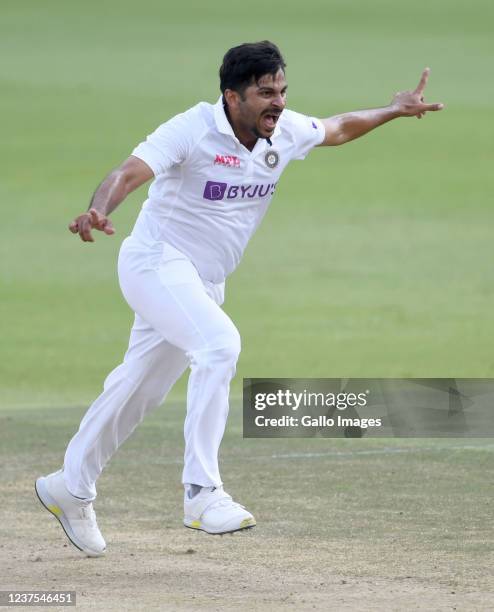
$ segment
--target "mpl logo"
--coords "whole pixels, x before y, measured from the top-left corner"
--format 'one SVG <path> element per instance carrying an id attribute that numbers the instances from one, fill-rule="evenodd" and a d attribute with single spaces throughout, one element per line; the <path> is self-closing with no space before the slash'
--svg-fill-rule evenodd
<path id="1" fill-rule="evenodd" d="M 227 167 L 240 168 L 240 160 L 238 157 L 231 155 L 222 155 L 216 154 L 214 165 L 222 165 Z"/>
<path id="2" fill-rule="evenodd" d="M 216 201 L 226 199 L 232 200 L 237 199 L 244 199 L 263 198 L 272 196 L 275 191 L 277 183 L 259 184 L 235 185 L 230 185 L 221 182 L 207 181 L 204 189 L 203 196 L 206 200 Z"/>

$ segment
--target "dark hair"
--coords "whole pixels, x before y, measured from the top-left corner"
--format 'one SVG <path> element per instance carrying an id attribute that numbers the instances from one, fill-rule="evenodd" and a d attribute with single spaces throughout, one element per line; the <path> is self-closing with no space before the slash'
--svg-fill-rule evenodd
<path id="1" fill-rule="evenodd" d="M 257 82 L 261 77 L 267 74 L 275 75 L 280 68 L 284 71 L 286 64 L 277 46 L 269 41 L 265 40 L 257 43 L 244 43 L 228 50 L 224 57 L 219 71 L 221 92 L 224 93 L 226 89 L 231 89 L 237 91 L 242 94 L 247 87 L 253 82 Z"/>

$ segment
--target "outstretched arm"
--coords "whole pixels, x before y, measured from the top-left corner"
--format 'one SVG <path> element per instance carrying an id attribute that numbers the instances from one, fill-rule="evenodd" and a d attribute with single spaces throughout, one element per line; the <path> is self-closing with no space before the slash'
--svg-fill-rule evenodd
<path id="1" fill-rule="evenodd" d="M 130 156 L 127 160 L 109 174 L 98 187 L 93 196 L 87 212 L 80 215 L 68 225 L 71 233 L 78 234 L 83 241 L 94 242 L 91 230 L 95 229 L 110 235 L 116 233 L 108 216 L 129 194 L 154 176 L 152 171 L 146 163 L 134 156 Z"/>
<path id="2" fill-rule="evenodd" d="M 443 103 L 428 104 L 424 102 L 424 91 L 430 71 L 427 67 L 423 72 L 419 83 L 415 90 L 396 93 L 390 104 L 386 107 L 345 113 L 321 120 L 325 128 L 325 137 L 320 146 L 334 146 L 343 144 L 362 136 L 377 127 L 395 118 L 415 116 L 419 119 L 428 111 L 438 111 L 444 108 Z"/>

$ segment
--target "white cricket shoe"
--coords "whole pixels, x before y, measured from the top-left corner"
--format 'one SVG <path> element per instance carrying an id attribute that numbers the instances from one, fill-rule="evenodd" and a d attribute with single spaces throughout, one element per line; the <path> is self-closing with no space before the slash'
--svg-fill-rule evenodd
<path id="1" fill-rule="evenodd" d="M 226 493 L 222 487 L 204 487 L 193 498 L 184 498 L 184 525 L 189 528 L 201 530 L 211 534 L 220 534 L 233 532 L 256 526 L 256 519 L 243 506 L 233 501 L 231 496 Z"/>
<path id="2" fill-rule="evenodd" d="M 63 477 L 63 469 L 44 477 L 38 478 L 35 483 L 36 493 L 40 501 L 47 510 L 57 518 L 70 541 L 79 549 L 91 557 L 103 556 L 106 548 L 106 544 L 96 522 L 96 516 L 91 502 L 73 496 L 67 489 Z"/>

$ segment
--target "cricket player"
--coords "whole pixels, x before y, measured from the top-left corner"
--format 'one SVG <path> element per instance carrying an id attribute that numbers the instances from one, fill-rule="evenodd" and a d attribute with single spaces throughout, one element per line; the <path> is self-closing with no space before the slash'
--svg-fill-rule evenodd
<path id="1" fill-rule="evenodd" d="M 88 211 L 78 216 L 68 228 L 85 242 L 94 242 L 94 229 L 111 236 L 114 231 L 109 215 L 133 191 L 152 179 L 148 194 L 131 235 L 122 242 L 118 264 L 119 281 L 123 295 L 136 315 L 124 360 L 105 380 L 103 392 L 90 407 L 67 447 L 62 470 L 36 480 L 36 492 L 42 504 L 59 520 L 72 544 L 90 556 L 101 556 L 107 548 L 93 510 L 97 480 L 108 461 L 150 410 L 161 404 L 178 378 L 189 368 L 183 478 L 184 489 L 184 525 L 216 535 L 254 527 L 255 517 L 224 490 L 218 464 L 218 453 L 227 420 L 230 381 L 234 375 L 241 344 L 238 330 L 222 309 L 225 280 L 236 268 L 249 240 L 260 223 L 275 192 L 281 174 L 291 160 L 304 158 L 313 147 L 342 145 L 397 117 L 423 117 L 426 112 L 442 110 L 443 104 L 426 104 L 423 96 L 430 69 L 425 69 L 415 90 L 397 93 L 388 106 L 320 119 L 286 109 L 287 86 L 284 59 L 275 44 L 265 41 L 239 45 L 227 51 L 219 72 L 221 96 L 215 104 L 202 102 L 162 124 L 132 151 L 131 155 L 105 178 L 95 192 Z"/>

